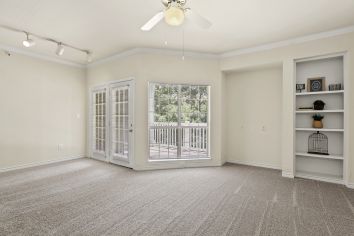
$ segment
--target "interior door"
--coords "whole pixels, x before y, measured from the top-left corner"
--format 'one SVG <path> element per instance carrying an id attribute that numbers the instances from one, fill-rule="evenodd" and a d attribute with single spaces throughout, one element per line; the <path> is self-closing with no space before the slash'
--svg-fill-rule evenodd
<path id="1" fill-rule="evenodd" d="M 130 166 L 132 161 L 133 139 L 133 96 L 132 91 L 133 83 L 131 80 L 126 82 L 121 82 L 110 85 L 110 155 L 109 160 L 113 163 L 126 166 Z"/>

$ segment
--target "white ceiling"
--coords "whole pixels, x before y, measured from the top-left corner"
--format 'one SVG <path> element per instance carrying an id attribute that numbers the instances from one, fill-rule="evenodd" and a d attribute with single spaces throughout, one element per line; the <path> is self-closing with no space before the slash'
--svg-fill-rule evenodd
<path id="1" fill-rule="evenodd" d="M 175 28 L 167 25 L 163 22 L 150 32 L 143 32 L 139 29 L 145 22 L 163 7 L 159 0 L 27 0 L 0 0 L 0 24 L 14 27 L 59 40 L 75 46 L 93 51 L 96 59 L 103 58 L 130 49 L 138 47 L 182 49 L 182 27 Z M 221 53 L 237 49 L 245 48 L 331 30 L 348 26 L 354 25 L 354 0 L 213 0 L 189 0 L 187 5 L 213 22 L 212 28 L 207 30 L 200 29 L 191 22 L 185 22 L 185 48 L 190 51 L 210 53 Z M 22 47 L 23 34 L 15 33 L 0 29 L 0 44 L 9 45 L 15 47 Z M 53 56 L 56 46 L 50 43 L 38 42 L 36 46 L 28 50 L 39 53 Z M 80 53 L 68 49 L 62 58 L 78 62 L 84 62 L 86 58 Z M 165 41 L 169 42 L 166 47 Z"/>

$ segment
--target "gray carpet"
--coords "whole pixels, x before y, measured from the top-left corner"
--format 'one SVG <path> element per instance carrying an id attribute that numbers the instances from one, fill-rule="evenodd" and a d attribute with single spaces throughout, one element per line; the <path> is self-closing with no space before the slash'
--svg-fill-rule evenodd
<path id="1" fill-rule="evenodd" d="M 202 168 L 136 172 L 125 168 L 87 159 L 81 159 L 50 165 L 0 174 L 0 235 L 179 235 L 322 235 L 354 235 L 354 191 L 338 185 L 300 179 L 283 179 L 279 171 L 236 165 L 228 165 L 217 168 Z"/>

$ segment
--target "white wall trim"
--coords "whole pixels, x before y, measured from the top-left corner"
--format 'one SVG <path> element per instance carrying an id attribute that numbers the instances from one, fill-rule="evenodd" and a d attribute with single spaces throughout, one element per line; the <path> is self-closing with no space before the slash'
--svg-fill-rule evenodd
<path id="1" fill-rule="evenodd" d="M 346 187 L 352 189 L 354 189 L 354 183 L 350 183 L 346 184 Z"/>
<path id="2" fill-rule="evenodd" d="M 286 40 L 270 43 L 257 46 L 248 48 L 245 48 L 219 54 L 220 58 L 228 58 L 237 56 L 245 54 L 255 53 L 256 52 L 269 50 L 282 47 L 308 42 L 316 40 L 328 38 L 354 32 L 354 25 L 351 26 L 337 29 L 329 31 L 318 33 L 300 37 L 298 37 Z"/>
<path id="3" fill-rule="evenodd" d="M 282 177 L 289 178 L 294 178 L 295 177 L 293 173 L 290 171 L 284 171 L 283 169 L 282 173 Z"/>
<path id="4" fill-rule="evenodd" d="M 115 60 L 124 59 L 130 56 L 136 55 L 139 54 L 153 54 L 158 55 L 177 56 L 181 56 L 182 59 L 182 52 L 181 50 L 177 50 L 158 48 L 133 48 L 113 55 L 100 59 L 88 64 L 87 67 L 92 67 L 106 63 L 108 63 Z M 218 54 L 208 53 L 195 52 L 191 51 L 187 51 L 184 53 L 185 57 L 191 58 L 204 59 L 216 59 L 216 60 L 220 58 Z"/>
<path id="5" fill-rule="evenodd" d="M 0 49 L 10 53 L 11 54 L 15 54 L 22 55 L 42 60 L 56 63 L 71 66 L 80 68 L 84 68 L 87 66 L 84 64 L 78 63 L 63 59 L 55 57 L 45 55 L 38 53 L 32 52 L 19 48 L 2 44 L 0 44 Z"/>
<path id="6" fill-rule="evenodd" d="M 181 50 L 162 49 L 154 48 L 140 48 L 140 53 L 154 54 L 161 55 L 180 56 L 182 59 L 183 54 Z M 192 58 L 211 59 L 219 59 L 219 55 L 218 54 L 210 53 L 199 52 L 189 51 L 185 51 L 184 55 L 187 57 Z"/>
<path id="7" fill-rule="evenodd" d="M 309 35 L 276 42 L 265 44 L 259 45 L 254 47 L 244 48 L 223 53 L 205 53 L 188 51 L 184 53 L 186 57 L 194 58 L 207 59 L 214 59 L 216 60 L 233 57 L 245 54 L 248 54 L 287 46 L 297 44 L 303 43 L 326 38 L 337 36 L 354 32 L 354 25 L 352 26 L 346 27 L 324 32 Z M 162 49 L 150 48 L 134 48 L 116 54 L 105 58 L 99 59 L 87 65 L 87 67 L 90 67 L 113 61 L 117 59 L 122 59 L 134 55 L 141 53 L 155 54 L 160 55 L 182 56 L 181 50 Z"/>
<path id="8" fill-rule="evenodd" d="M 354 32 L 354 25 L 350 26 L 333 30 L 309 35 L 276 42 L 266 44 L 262 44 L 254 47 L 244 48 L 239 49 L 217 54 L 218 53 L 208 53 L 188 51 L 184 52 L 186 57 L 203 59 L 212 59 L 216 60 L 239 56 L 240 55 L 263 51 L 287 46 L 332 37 L 346 34 Z M 12 53 L 24 55 L 40 59 L 76 67 L 83 68 L 91 67 L 99 65 L 113 61 L 119 59 L 123 59 L 136 54 L 143 53 L 162 55 L 182 56 L 181 50 L 176 50 L 159 48 L 133 48 L 122 52 L 116 53 L 110 56 L 99 59 L 91 63 L 85 64 L 74 62 L 67 60 L 45 55 L 39 53 L 31 52 L 18 48 L 1 44 L 0 45 L 0 49 L 11 52 Z"/>
<path id="9" fill-rule="evenodd" d="M 65 158 L 63 159 L 51 160 L 39 162 L 35 162 L 27 164 L 14 166 L 10 167 L 2 168 L 0 168 L 0 173 L 5 172 L 6 172 L 23 169 L 40 166 L 56 163 L 73 160 L 84 158 L 86 157 L 82 156 L 79 156 L 77 157 Z"/>
<path id="10" fill-rule="evenodd" d="M 241 160 L 235 160 L 229 161 L 231 160 L 227 160 L 226 163 L 230 163 L 235 164 L 245 165 L 259 167 L 271 169 L 281 170 L 281 167 L 277 165 L 274 165 L 265 163 L 261 163 L 249 161 Z"/>
<path id="11" fill-rule="evenodd" d="M 147 162 L 143 165 L 134 165 L 133 169 L 138 171 L 147 170 L 151 170 L 170 169 L 191 168 L 212 167 L 219 167 L 223 165 L 216 163 L 212 160 L 214 159 L 196 159 L 194 160 L 186 160 L 156 161 L 149 161 Z"/>
<path id="12" fill-rule="evenodd" d="M 340 179 L 336 180 L 331 178 L 322 177 L 314 175 L 302 173 L 296 173 L 296 177 L 301 178 L 314 180 L 323 182 L 327 182 L 332 183 L 344 185 L 344 181 L 342 180 L 338 180 Z"/>
<path id="13" fill-rule="evenodd" d="M 110 56 L 99 59 L 96 60 L 92 62 L 87 64 L 86 67 L 92 67 L 103 64 L 108 63 L 112 61 L 118 60 L 120 59 L 124 59 L 130 56 L 132 56 L 137 54 L 140 52 L 139 48 L 134 48 L 118 53 L 114 54 Z"/>

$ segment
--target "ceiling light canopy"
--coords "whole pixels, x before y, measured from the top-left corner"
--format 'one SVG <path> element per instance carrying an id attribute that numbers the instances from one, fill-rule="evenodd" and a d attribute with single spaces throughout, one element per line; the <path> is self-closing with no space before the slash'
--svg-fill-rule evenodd
<path id="1" fill-rule="evenodd" d="M 29 34 L 27 32 L 26 34 L 26 40 L 23 41 L 23 46 L 27 47 L 27 48 L 31 47 L 35 45 L 35 41 L 29 38 Z"/>
<path id="2" fill-rule="evenodd" d="M 186 8 L 187 0 L 162 0 L 162 4 L 164 5 L 164 10 L 159 12 L 153 16 L 150 20 L 141 27 L 141 31 L 151 31 L 164 17 L 166 24 L 173 26 L 178 26 L 182 24 L 186 18 L 197 24 L 200 28 L 206 29 L 210 28 L 212 24 L 207 19 L 193 11 L 188 6 Z"/>
<path id="3" fill-rule="evenodd" d="M 166 23 L 173 26 L 177 26 L 181 25 L 184 21 L 185 16 L 184 11 L 183 9 L 177 6 L 172 6 L 165 10 L 165 15 L 164 13 Z"/>

